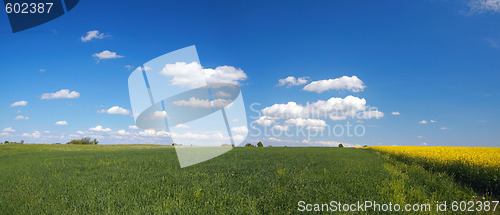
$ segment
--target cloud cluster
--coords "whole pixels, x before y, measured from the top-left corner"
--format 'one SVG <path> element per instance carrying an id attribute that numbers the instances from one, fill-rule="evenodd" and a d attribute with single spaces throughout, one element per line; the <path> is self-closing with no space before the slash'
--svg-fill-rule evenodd
<path id="1" fill-rule="evenodd" d="M 29 103 L 28 102 L 23 100 L 22 101 L 18 101 L 11 104 L 10 107 L 25 106 Z"/>
<path id="2" fill-rule="evenodd" d="M 343 76 L 339 78 L 324 80 L 314 81 L 304 86 L 303 90 L 308 91 L 320 93 L 330 90 L 348 90 L 354 92 L 358 92 L 363 91 L 366 87 L 362 81 L 356 76 L 349 77 L 347 76 Z"/>
<path id="3" fill-rule="evenodd" d="M 56 125 L 63 126 L 68 125 L 67 121 L 58 121 L 54 124 Z"/>
<path id="4" fill-rule="evenodd" d="M 120 55 L 119 54 L 118 56 L 116 52 L 112 52 L 108 50 L 104 50 L 106 51 L 101 51 L 103 52 L 93 54 L 92 56 L 98 58 L 99 60 L 112 59 L 125 57 Z"/>
<path id="5" fill-rule="evenodd" d="M 98 113 L 103 113 L 112 114 L 117 115 L 115 114 L 122 115 L 130 115 L 131 113 L 131 111 L 127 109 L 118 106 L 114 106 L 110 108 L 106 110 L 106 109 L 99 110 Z"/>
<path id="6" fill-rule="evenodd" d="M 105 35 L 104 33 L 100 33 L 98 30 L 94 30 L 87 32 L 87 33 L 85 37 L 82 36 L 81 39 L 82 42 L 86 42 L 90 41 L 94 39 L 102 39 L 106 37 L 108 37 L 111 35 Z"/>
<path id="7" fill-rule="evenodd" d="M 216 99 L 212 101 L 210 101 L 207 99 L 200 99 L 193 97 L 192 97 L 188 100 L 184 100 L 174 101 L 173 104 L 179 106 L 186 106 L 194 108 L 211 108 L 212 106 L 217 108 L 221 107 L 225 107 L 233 102 L 231 100 L 221 99 Z"/>
<path id="8" fill-rule="evenodd" d="M 244 80 L 248 77 L 242 70 L 231 66 L 220 66 L 214 69 L 206 68 L 205 70 L 198 62 L 185 63 L 187 62 L 177 62 L 174 64 L 168 64 L 162 69 L 161 74 L 167 76 L 172 77 L 171 81 L 172 85 L 194 88 L 207 85 L 204 83 L 229 83 L 239 85 L 239 82 Z M 204 73 L 204 76 L 199 75 Z"/>
<path id="9" fill-rule="evenodd" d="M 14 119 L 17 120 L 28 120 L 31 118 L 21 115 L 16 116 Z"/>
<path id="10" fill-rule="evenodd" d="M 470 2 L 469 0 L 469 5 L 472 11 L 478 13 L 493 12 L 497 13 L 500 12 L 500 0 L 471 0 Z"/>
<path id="11" fill-rule="evenodd" d="M 307 105 L 306 106 L 300 105 L 294 102 L 289 102 L 286 104 L 275 104 L 269 107 L 262 109 L 262 113 L 266 116 L 277 118 L 306 118 L 310 117 L 317 118 L 324 118 L 328 117 L 332 120 L 343 120 L 350 116 L 355 116 L 359 112 L 367 109 L 366 102 L 367 100 L 352 96 L 348 96 L 344 98 L 333 97 L 325 101 L 321 100 Z M 369 114 L 364 114 L 363 118 L 367 118 L 366 116 L 376 115 L 377 116 L 368 118 L 379 118 L 383 116 L 380 112 L 376 114 L 371 113 Z"/>
<path id="12" fill-rule="evenodd" d="M 310 81 L 306 80 L 309 78 L 308 77 L 304 77 L 296 78 L 293 76 L 288 76 L 288 77 L 284 79 L 280 79 L 278 85 L 279 86 L 284 86 L 289 87 L 303 85 L 308 83 Z"/>
<path id="13" fill-rule="evenodd" d="M 63 89 L 59 91 L 54 93 L 45 93 L 41 95 L 41 99 L 43 100 L 58 99 L 73 99 L 78 98 L 80 97 L 80 93 L 75 91 L 71 91 L 67 89 Z"/>

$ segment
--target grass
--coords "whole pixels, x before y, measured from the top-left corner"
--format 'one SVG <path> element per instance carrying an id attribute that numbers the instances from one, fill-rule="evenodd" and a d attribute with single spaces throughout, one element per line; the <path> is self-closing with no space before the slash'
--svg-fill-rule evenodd
<path id="1" fill-rule="evenodd" d="M 481 199 L 474 191 L 453 181 L 452 177 L 442 173 L 430 173 L 418 165 L 398 162 L 390 157 L 367 150 L 348 148 L 236 148 L 214 159 L 186 168 L 180 169 L 173 147 L 146 145 L 93 146 L 71 145 L 0 145 L 0 210 L 2 214 L 163 214 L 297 214 L 299 200 L 309 203 L 328 203 L 332 201 L 351 203 L 358 201 L 375 201 L 379 203 L 428 203 L 433 204 L 437 201 L 466 201 Z M 454 215 L 458 212 L 447 212 Z"/>

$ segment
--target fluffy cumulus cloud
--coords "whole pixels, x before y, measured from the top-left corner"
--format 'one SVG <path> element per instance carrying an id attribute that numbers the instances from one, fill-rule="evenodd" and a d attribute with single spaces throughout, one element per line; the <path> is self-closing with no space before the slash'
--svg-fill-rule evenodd
<path id="1" fill-rule="evenodd" d="M 392 115 L 398 116 L 401 115 L 400 112 L 392 112 Z"/>
<path id="2" fill-rule="evenodd" d="M 419 124 L 427 124 L 429 122 L 425 120 L 421 120 L 423 121 L 419 121 Z"/>
<path id="3" fill-rule="evenodd" d="M 360 115 L 359 118 L 370 119 L 374 118 L 377 119 L 382 118 L 384 115 L 384 113 L 377 110 L 370 110 L 362 112 L 361 113 Z"/>
<path id="4" fill-rule="evenodd" d="M 41 137 L 41 133 L 39 131 L 35 131 L 32 133 L 23 133 L 22 136 L 23 137 L 40 138 Z"/>
<path id="5" fill-rule="evenodd" d="M 154 113 L 153 111 L 153 115 L 152 113 L 151 119 L 168 119 L 168 115 L 166 111 L 155 111 Z"/>
<path id="6" fill-rule="evenodd" d="M 99 60 L 112 59 L 118 58 L 122 58 L 124 56 L 119 55 L 118 56 L 116 52 L 112 52 L 108 50 L 104 50 L 106 51 L 101 51 L 103 52 L 93 54 L 92 56 L 99 59 Z"/>
<path id="7" fill-rule="evenodd" d="M 89 129 L 90 131 L 101 132 L 109 132 L 113 131 L 109 128 L 104 128 L 100 125 L 98 125 L 98 126 L 90 128 Z"/>
<path id="8" fill-rule="evenodd" d="M 320 119 L 312 119 L 306 118 L 308 119 L 298 118 L 293 118 L 285 121 L 285 124 L 297 126 L 301 126 L 301 127 L 305 126 L 324 127 L 327 125 L 325 121 Z"/>
<path id="9" fill-rule="evenodd" d="M 242 70 L 231 66 L 220 66 L 214 69 L 207 68 L 203 68 L 199 63 L 195 62 L 188 63 L 184 62 L 178 62 L 174 64 L 168 64 L 162 69 L 161 74 L 167 76 L 172 77 L 171 84 L 174 85 L 186 87 L 193 88 L 204 86 L 208 83 L 223 83 L 240 84 L 239 82 L 244 80 L 248 77 Z"/>
<path id="10" fill-rule="evenodd" d="M 87 42 L 92 40 L 95 39 L 102 39 L 111 35 L 106 35 L 103 33 L 101 33 L 97 30 L 87 31 L 85 38 L 84 36 L 81 37 L 81 41 L 83 42 Z"/>
<path id="11" fill-rule="evenodd" d="M 333 120 L 342 120 L 349 116 L 355 116 L 356 113 L 363 111 L 367 108 L 365 99 L 361 99 L 357 97 L 352 96 L 348 96 L 344 98 L 333 97 L 325 101 L 323 100 L 319 100 L 316 102 L 305 105 L 307 106 L 300 105 L 294 102 L 289 102 L 286 104 L 275 104 L 269 107 L 262 109 L 262 113 L 267 116 L 278 118 L 303 118 L 310 117 L 317 118 L 328 117 Z"/>
<path id="12" fill-rule="evenodd" d="M 303 85 L 308 83 L 308 77 L 304 77 L 296 78 L 294 76 L 290 76 L 284 79 L 280 79 L 278 85 L 279 86 L 284 86 L 289 87 Z"/>
<path id="13" fill-rule="evenodd" d="M 56 125 L 63 126 L 68 125 L 67 121 L 58 121 L 54 124 Z"/>
<path id="14" fill-rule="evenodd" d="M 101 113 L 113 114 L 124 115 L 130 115 L 131 113 L 131 111 L 127 109 L 118 106 L 114 106 L 110 108 L 106 110 L 107 109 L 104 109 L 97 112 Z"/>
<path id="15" fill-rule="evenodd" d="M 58 99 L 73 99 L 78 98 L 80 97 L 80 93 L 75 91 L 71 91 L 67 89 L 63 89 L 59 91 L 54 93 L 45 93 L 41 95 L 41 99 L 43 100 Z"/>
<path id="16" fill-rule="evenodd" d="M 18 101 L 11 104 L 10 107 L 25 106 L 29 103 L 28 102 L 23 100 L 22 101 Z"/>
<path id="17" fill-rule="evenodd" d="M 273 128 L 274 130 L 281 131 L 289 131 L 290 128 L 288 127 L 290 126 L 284 125 L 285 126 L 281 125 L 274 125 Z"/>
<path id="18" fill-rule="evenodd" d="M 131 130 L 135 130 L 140 129 L 135 125 L 131 125 L 127 127 Z"/>
<path id="19" fill-rule="evenodd" d="M 308 91 L 320 93 L 330 90 L 348 90 L 354 92 L 358 92 L 363 91 L 366 87 L 362 81 L 356 76 L 349 77 L 347 76 L 342 76 L 342 77 L 334 79 L 333 79 L 314 81 L 304 86 L 303 90 Z"/>
<path id="20" fill-rule="evenodd" d="M 255 119 L 255 123 L 256 123 L 263 126 L 269 126 L 273 124 L 276 120 L 276 118 L 268 116 L 263 116 L 259 117 L 256 121 Z"/>
<path id="21" fill-rule="evenodd" d="M 221 99 L 216 99 L 211 102 L 207 99 L 200 99 L 193 97 L 192 97 L 188 100 L 184 100 L 174 101 L 173 104 L 179 106 L 186 106 L 194 108 L 211 108 L 213 103 L 214 108 L 215 107 L 224 107 L 228 105 L 233 102 L 231 100 Z"/>
<path id="22" fill-rule="evenodd" d="M 478 13 L 483 13 L 490 12 L 499 13 L 500 11 L 500 0 L 471 0 L 470 2 L 469 0 L 469 5 L 472 11 Z"/>
<path id="23" fill-rule="evenodd" d="M 179 124 L 174 127 L 176 128 L 187 129 L 191 127 L 185 124 Z"/>
<path id="24" fill-rule="evenodd" d="M 31 118 L 21 115 L 16 116 L 14 119 L 17 120 L 28 120 Z"/>
<path id="25" fill-rule="evenodd" d="M 235 133 L 248 133 L 248 129 L 247 126 L 242 126 L 238 127 L 235 127 L 231 128 L 231 131 Z"/>
<path id="26" fill-rule="evenodd" d="M 11 127 L 8 127 L 2 130 L 4 132 L 16 132 L 16 130 Z"/>

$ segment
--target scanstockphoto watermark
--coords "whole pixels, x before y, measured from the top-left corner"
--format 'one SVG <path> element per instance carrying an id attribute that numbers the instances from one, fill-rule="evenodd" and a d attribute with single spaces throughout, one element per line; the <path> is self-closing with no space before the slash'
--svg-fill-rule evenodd
<path id="1" fill-rule="evenodd" d="M 345 108 L 340 107 L 327 109 L 321 106 L 313 105 L 285 107 L 267 108 L 260 110 L 261 103 L 251 103 L 250 108 L 252 115 L 248 117 L 251 119 L 250 126 L 252 128 L 249 135 L 253 137 L 273 137 L 278 136 L 295 137 L 299 136 L 308 138 L 321 137 L 325 136 L 332 137 L 363 137 L 366 133 L 366 127 L 363 120 L 372 119 L 377 119 L 383 116 L 383 113 L 379 111 L 377 107 L 358 107 L 352 106 Z"/>

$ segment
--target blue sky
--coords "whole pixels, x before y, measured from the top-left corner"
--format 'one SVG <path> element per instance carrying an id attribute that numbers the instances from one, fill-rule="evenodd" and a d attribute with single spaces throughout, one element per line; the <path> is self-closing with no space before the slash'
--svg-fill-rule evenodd
<path id="1" fill-rule="evenodd" d="M 416 145 L 499 146 L 499 116 L 497 108 L 500 104 L 498 84 L 500 80 L 500 1 L 423 1 L 236 1 L 127 1 L 81 2 L 67 14 L 37 27 L 12 34 L 6 13 L 0 13 L 0 56 L 3 70 L 0 82 L 0 141 L 24 141 L 35 143 L 67 142 L 71 139 L 85 136 L 96 137 L 103 143 L 169 143 L 168 137 L 130 128 L 134 124 L 128 92 L 128 78 L 133 70 L 125 66 L 136 67 L 166 53 L 192 45 L 196 45 L 201 64 L 205 69 L 226 65 L 243 70 L 247 78 L 239 81 L 247 111 L 249 134 L 246 142 L 262 141 L 266 144 L 296 146 L 331 146 L 340 142 L 350 145 Z M 272 130 L 276 126 L 299 127 L 298 117 L 309 126 L 319 121 L 306 121 L 310 116 L 276 118 L 270 109 L 291 102 L 303 107 L 332 97 L 344 99 L 350 95 L 366 101 L 366 108 L 377 108 L 379 114 L 370 118 L 337 120 L 326 117 L 319 119 L 329 126 L 350 124 L 363 126 L 365 133 L 361 136 L 340 136 L 324 135 L 308 138 L 298 134 L 287 137 L 276 135 L 254 135 L 256 130 Z M 331 79 L 335 83 L 321 93 L 303 90 L 309 83 Z M 255 102 L 254 109 L 261 111 L 266 108 L 273 124 L 267 127 L 254 122 L 257 115 L 250 107 Z M 279 80 L 290 76 L 307 80 L 298 86 L 279 85 Z M 107 50 L 121 57 L 100 60 L 95 55 Z M 58 99 L 41 99 L 67 88 L 70 94 Z M 99 32 L 97 37 L 85 42 L 81 39 L 94 30 Z M 341 85 L 356 79 L 355 85 Z M 337 79 L 345 76 L 351 79 Z"/>

